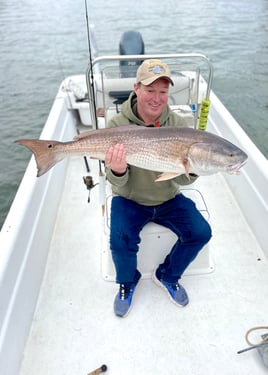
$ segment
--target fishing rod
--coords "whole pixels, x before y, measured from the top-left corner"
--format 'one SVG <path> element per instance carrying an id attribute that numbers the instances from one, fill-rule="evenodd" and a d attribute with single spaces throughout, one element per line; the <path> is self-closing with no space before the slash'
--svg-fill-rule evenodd
<path id="1" fill-rule="evenodd" d="M 87 36 L 88 46 L 89 60 L 89 64 L 90 70 L 86 77 L 87 79 L 90 93 L 89 98 L 89 104 L 91 111 L 93 125 L 97 130 L 98 128 L 97 114 L 96 105 L 96 98 L 94 84 L 93 64 L 92 59 L 92 50 L 91 46 L 90 33 L 89 22 L 87 4 L 87 0 L 85 0 L 86 23 L 87 27 Z"/>
<path id="2" fill-rule="evenodd" d="M 92 57 L 92 50 L 91 46 L 90 33 L 88 13 L 87 4 L 87 0 L 85 0 L 85 9 L 86 17 L 87 33 L 88 45 L 89 61 L 89 65 L 90 71 L 86 73 L 86 77 L 88 88 L 89 104 L 90 112 L 92 117 L 93 127 L 98 130 L 98 124 L 96 104 L 96 98 L 94 84 L 93 64 Z M 104 217 L 105 207 L 105 199 L 106 195 L 105 188 L 106 190 L 105 181 L 105 175 L 102 170 L 101 162 L 99 159 L 99 198 L 102 209 L 102 214 Z M 90 192 L 91 187 L 89 187 Z M 84 181 L 86 185 L 86 181 Z"/>
<path id="3" fill-rule="evenodd" d="M 65 92 L 66 92 L 70 108 L 74 109 L 73 108 L 72 100 L 70 96 L 69 91 L 78 91 L 79 89 L 75 83 L 70 80 L 69 81 L 68 83 L 66 80 L 66 76 L 63 69 L 60 58 L 56 49 L 56 53 L 62 77 L 63 77 L 64 87 Z M 92 176 L 88 175 L 87 176 L 83 176 L 83 181 L 88 191 L 88 204 L 90 201 L 90 195 L 91 189 L 92 189 L 98 184 L 94 184 L 94 182 Z M 86 156 L 83 157 L 84 161 L 87 174 L 88 173 L 90 173 L 90 168 L 88 160 Z M 76 124 L 76 129 L 78 136 L 80 133 L 78 126 Z M 81 93 L 81 97 L 85 97 L 85 93 Z"/>

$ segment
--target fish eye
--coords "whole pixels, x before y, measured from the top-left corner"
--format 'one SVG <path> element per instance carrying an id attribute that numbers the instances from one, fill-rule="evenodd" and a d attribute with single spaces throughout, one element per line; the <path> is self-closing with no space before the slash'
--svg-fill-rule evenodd
<path id="1" fill-rule="evenodd" d="M 48 148 L 52 148 L 52 144 L 50 144 L 49 143 Z"/>

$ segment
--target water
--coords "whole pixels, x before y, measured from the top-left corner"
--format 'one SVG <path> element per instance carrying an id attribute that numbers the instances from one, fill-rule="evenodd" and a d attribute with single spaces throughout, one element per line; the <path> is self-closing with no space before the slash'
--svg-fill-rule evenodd
<path id="1" fill-rule="evenodd" d="M 124 0 L 96 1 L 88 0 L 88 14 L 90 23 L 94 23 L 100 54 L 117 54 L 121 34 L 127 30 L 137 30 L 141 32 L 145 41 L 146 53 L 161 53 L 198 52 L 208 55 L 214 66 L 215 71 L 213 89 L 247 133 L 268 158 L 268 151 L 268 98 L 268 42 L 267 38 L 268 12 L 268 0 L 216 0 L 166 0 L 162 2 L 150 0 Z M 23 137 L 38 137 L 44 125 L 60 83 L 65 75 L 84 73 L 88 63 L 88 52 L 84 0 L 49 0 L 45 2 L 40 0 L 0 0 L 0 69 L 1 73 L 0 88 L 0 123 L 1 129 L 0 152 L 0 227 L 12 202 L 30 156 L 27 151 L 14 144 L 14 140 Z"/>

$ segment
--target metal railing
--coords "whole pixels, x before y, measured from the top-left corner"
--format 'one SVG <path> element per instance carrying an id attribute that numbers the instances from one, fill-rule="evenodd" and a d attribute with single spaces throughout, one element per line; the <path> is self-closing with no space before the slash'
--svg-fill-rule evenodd
<path id="1" fill-rule="evenodd" d="M 108 62 L 119 61 L 130 61 L 150 59 L 159 59 L 163 60 L 172 59 L 178 61 L 185 61 L 193 63 L 205 63 L 207 67 L 207 76 L 208 74 L 207 83 L 206 95 L 205 99 L 209 99 L 211 89 L 212 85 L 213 75 L 213 67 L 207 56 L 202 54 L 194 53 L 190 53 L 186 54 L 158 54 L 136 55 L 124 55 L 102 56 L 95 58 L 88 66 L 86 73 L 86 79 L 89 96 L 89 105 L 93 123 L 93 127 L 97 128 L 96 103 L 90 98 L 95 98 L 94 87 L 94 82 L 92 82 L 92 77 L 94 77 L 94 69 L 98 68 L 99 71 L 101 71 L 101 65 Z"/>

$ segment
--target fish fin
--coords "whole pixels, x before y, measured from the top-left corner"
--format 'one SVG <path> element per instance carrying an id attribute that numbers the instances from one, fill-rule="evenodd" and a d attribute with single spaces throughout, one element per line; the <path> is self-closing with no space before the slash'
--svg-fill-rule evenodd
<path id="1" fill-rule="evenodd" d="M 110 128 L 108 129 L 112 129 L 116 128 L 117 130 L 118 131 L 131 130 L 144 129 L 144 126 L 142 126 L 134 124 L 125 124 L 127 125 L 122 125 Z"/>
<path id="2" fill-rule="evenodd" d="M 100 158 L 101 157 L 91 156 L 90 155 L 90 159 L 97 160 L 104 160 L 104 157 Z"/>
<path id="3" fill-rule="evenodd" d="M 180 173 L 169 172 L 165 172 L 161 174 L 160 174 L 158 178 L 154 181 L 156 182 L 169 180 L 179 176 L 180 175 L 182 174 Z"/>
<path id="4" fill-rule="evenodd" d="M 183 166 L 185 170 L 185 174 L 190 181 L 190 174 L 189 176 L 190 167 L 190 163 L 188 159 L 186 158 L 184 158 L 183 161 Z"/>
<path id="5" fill-rule="evenodd" d="M 39 177 L 46 173 L 50 169 L 58 162 L 64 158 L 64 156 L 60 157 L 57 154 L 55 150 L 55 146 L 62 143 L 61 142 L 49 140 L 43 140 L 25 139 L 21 139 L 14 142 L 26 147 L 31 150 L 34 154 L 38 170 L 37 177 Z"/>
<path id="6" fill-rule="evenodd" d="M 108 132 L 113 132 L 116 128 L 116 132 L 122 131 L 129 130 L 143 129 L 144 127 L 132 124 L 128 124 L 130 125 L 124 125 L 108 128 L 98 129 L 94 130 L 86 131 L 82 133 L 77 135 L 74 137 L 74 141 L 80 140 L 88 137 L 92 135 L 93 134 L 103 132 L 101 133 Z"/>
<path id="7" fill-rule="evenodd" d="M 92 130 L 90 131 L 86 131 L 82 133 L 75 136 L 73 140 L 76 141 L 83 139 L 95 133 L 96 132 L 98 132 L 98 130 Z"/>

